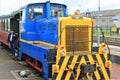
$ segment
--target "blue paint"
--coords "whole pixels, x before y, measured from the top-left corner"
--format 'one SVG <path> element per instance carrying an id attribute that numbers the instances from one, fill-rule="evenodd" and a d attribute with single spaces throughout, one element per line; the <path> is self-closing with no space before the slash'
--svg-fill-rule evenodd
<path id="1" fill-rule="evenodd" d="M 66 15 L 66 6 L 62 4 L 50 3 L 49 1 L 45 3 L 37 3 L 29 4 L 21 8 L 22 13 L 22 17 L 20 18 L 22 18 L 20 22 L 20 39 L 22 39 L 28 41 L 40 41 L 53 44 L 57 44 L 58 38 L 58 16 L 54 16 L 53 14 L 56 10 L 60 12 L 61 12 L 63 17 L 66 17 L 67 13 Z M 20 41 L 19 44 L 20 45 L 19 50 L 19 60 L 22 60 L 22 55 L 24 54 L 29 56 L 30 57 L 31 57 L 36 60 L 42 63 L 43 67 L 43 70 L 44 74 L 43 74 L 46 79 L 47 80 L 48 80 L 49 76 L 48 72 L 49 66 L 49 62 L 48 64 L 49 60 L 47 60 L 52 58 L 50 57 L 48 57 L 48 54 L 49 46 L 40 45 L 39 43 L 39 45 L 35 44 L 30 44 Z M 39 10 L 38 14 L 37 12 L 36 14 L 37 10 Z M 45 60 L 45 54 L 47 58 Z M 35 13 L 35 8 L 37 8 L 36 11 Z M 52 8 L 53 6 L 53 10 L 51 10 Z M 50 56 L 51 54 L 49 53 Z M 54 8 L 55 6 L 55 10 Z M 62 9 L 62 13 L 61 11 Z M 54 49 L 53 47 L 52 49 Z M 56 9 L 57 8 L 59 9 Z M 55 57 L 55 54 L 54 55 Z"/>
<path id="2" fill-rule="evenodd" d="M 45 78 L 47 79 L 48 77 L 48 60 L 46 59 L 44 59 L 44 55 L 47 55 L 47 52 L 48 48 L 46 47 L 44 47 L 40 45 L 32 45 L 27 43 L 21 42 L 20 41 L 21 48 L 20 46 L 19 57 L 20 61 L 22 59 L 22 55 L 25 54 L 28 56 L 29 56 L 36 60 L 40 62 L 42 62 L 43 68 L 43 72 L 45 73 L 43 73 Z M 22 47 L 23 46 L 25 47 Z"/>

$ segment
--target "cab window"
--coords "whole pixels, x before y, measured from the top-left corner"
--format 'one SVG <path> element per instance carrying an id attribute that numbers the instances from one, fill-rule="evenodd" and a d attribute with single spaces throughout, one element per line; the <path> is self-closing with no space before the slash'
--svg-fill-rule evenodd
<path id="1" fill-rule="evenodd" d="M 43 16 L 43 6 L 31 6 L 29 9 L 29 18 L 30 20 L 39 18 L 39 16 Z"/>
<path id="2" fill-rule="evenodd" d="M 64 12 L 63 9 L 64 11 L 63 7 L 59 6 L 51 6 L 51 16 L 56 17 L 63 17 L 64 16 Z"/>

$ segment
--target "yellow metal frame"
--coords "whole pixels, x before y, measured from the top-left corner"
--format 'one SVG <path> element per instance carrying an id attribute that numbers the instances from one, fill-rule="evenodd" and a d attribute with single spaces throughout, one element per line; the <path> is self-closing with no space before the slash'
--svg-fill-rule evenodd
<path id="1" fill-rule="evenodd" d="M 64 50 L 66 50 L 66 33 L 65 29 L 63 30 L 62 35 L 61 34 L 60 34 L 62 29 L 66 26 L 86 26 L 91 27 L 91 28 L 89 28 L 88 36 L 88 40 L 91 41 L 92 37 L 92 21 L 90 18 L 86 18 L 79 16 L 80 15 L 74 15 L 74 16 L 70 17 L 63 18 L 59 18 L 58 29 L 58 36 L 60 36 L 61 35 L 61 39 L 58 42 L 58 48 L 56 58 L 56 65 L 55 63 L 52 67 L 52 74 L 55 78 L 57 80 L 61 80 L 62 77 L 64 76 L 64 79 L 65 80 L 70 80 L 70 78 L 72 74 L 72 72 L 67 69 L 66 66 L 69 66 L 70 69 L 74 69 L 77 62 L 79 65 L 78 64 L 78 69 L 76 71 L 77 73 L 75 77 L 77 77 L 73 80 L 78 80 L 79 78 L 80 72 L 81 70 L 79 68 L 83 63 L 86 64 L 88 62 L 90 62 L 90 64 L 96 64 L 97 68 L 96 66 L 96 71 L 93 73 L 95 78 L 98 80 L 102 79 L 101 74 L 98 68 L 100 68 L 105 80 L 110 80 L 109 76 L 109 68 L 111 67 L 111 63 L 108 59 L 108 53 L 99 54 L 99 53 L 94 54 L 88 53 L 90 54 L 74 55 L 76 54 L 72 55 L 61 55 L 60 50 L 61 52 L 60 46 L 63 45 L 65 46 Z M 88 44 L 89 48 L 88 52 L 91 52 L 92 49 L 91 48 L 92 43 L 90 43 Z M 92 76 L 88 74 L 87 73 L 87 78 L 90 80 L 92 80 Z M 65 76 L 64 75 L 65 71 L 66 72 L 67 72 Z M 77 16 L 77 19 L 75 19 L 75 16 L 76 16 Z M 57 76 L 54 75 L 56 72 Z M 77 60 L 80 58 L 80 61 Z M 69 61 L 69 60 L 71 60 L 70 64 Z M 88 60 L 85 59 L 87 58 Z M 74 17 L 74 19 L 72 18 Z M 60 64 L 61 62 L 61 66 Z M 108 69 L 106 69 L 107 67 Z M 70 65 L 67 65 L 68 64 Z"/>
<path id="2" fill-rule="evenodd" d="M 66 35 L 65 37 L 66 33 L 65 29 L 63 30 L 62 35 L 60 33 L 62 32 L 60 31 L 64 28 L 66 27 L 64 26 L 86 26 L 91 27 L 91 28 L 89 28 L 88 32 L 89 30 L 88 35 L 89 38 L 88 38 L 90 42 L 92 38 L 91 39 L 92 33 L 91 29 L 92 31 L 92 21 L 90 18 L 84 18 L 84 17 L 80 19 L 73 19 L 70 15 L 69 17 L 63 18 L 59 18 L 58 29 L 58 35 L 59 37 L 61 35 L 60 41 L 59 39 L 58 44 L 58 49 L 56 59 L 57 57 L 57 61 L 59 61 L 60 57 L 61 56 L 62 56 L 60 53 L 60 48 L 59 50 L 60 45 L 64 45 L 64 46 L 66 50 Z M 91 45 L 93 44 L 89 43 L 88 46 L 89 44 L 89 52 L 91 52 Z M 76 15 L 74 16 L 78 16 L 80 15 Z M 64 54 L 64 56 L 65 56 L 65 55 Z"/>

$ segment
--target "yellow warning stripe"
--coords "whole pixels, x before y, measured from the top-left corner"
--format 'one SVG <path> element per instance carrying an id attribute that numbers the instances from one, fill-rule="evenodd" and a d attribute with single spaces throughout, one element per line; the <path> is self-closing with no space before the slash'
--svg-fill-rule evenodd
<path id="1" fill-rule="evenodd" d="M 60 69 L 58 74 L 56 78 L 56 80 L 60 80 L 64 71 L 66 67 L 66 65 L 68 61 L 70 56 L 67 56 L 65 57 Z"/>
<path id="2" fill-rule="evenodd" d="M 98 79 L 96 80 L 100 80 L 100 76 L 98 70 L 96 69 L 95 73 L 94 71 L 95 77 Z M 90 63 L 94 62 L 95 60 L 94 61 L 92 55 L 88 55 L 88 60 L 89 58 Z"/>
<path id="3" fill-rule="evenodd" d="M 72 68 L 73 69 L 75 65 L 76 61 L 78 57 L 79 56 L 74 56 L 74 57 L 71 63 L 70 68 Z M 68 71 L 65 79 L 66 80 L 70 79 L 70 76 L 73 75 L 70 71 Z"/>
<path id="4" fill-rule="evenodd" d="M 96 54 L 96 56 L 98 60 L 98 62 L 101 68 L 103 74 L 105 78 L 105 80 L 109 80 L 109 78 L 104 65 L 102 60 L 100 56 L 100 54 Z"/>
<path id="5" fill-rule="evenodd" d="M 80 67 L 80 66 L 82 63 L 86 63 L 85 58 L 84 60 L 84 56 L 82 56 L 81 60 L 78 67 L 77 66 L 77 71 L 79 71 Z M 80 71 L 79 74 L 78 72 L 75 80 L 79 80 L 80 75 Z"/>
<path id="6" fill-rule="evenodd" d="M 107 59 L 108 54 L 92 54 L 94 55 L 89 54 L 91 55 L 77 56 L 66 56 L 62 59 L 59 60 L 60 61 L 58 61 L 60 65 L 58 66 L 60 66 L 59 73 L 56 75 L 55 80 L 62 80 L 60 79 L 69 80 L 72 78 L 73 78 L 73 73 L 72 75 L 71 71 L 67 70 L 69 71 L 66 71 L 66 66 L 70 65 L 70 68 L 75 69 L 73 68 L 77 67 L 77 74 L 75 80 L 79 80 L 80 76 L 80 67 L 82 63 L 86 64 L 86 62 L 90 62 L 92 64 L 95 60 L 99 66 L 100 64 L 101 69 L 101 72 L 99 71 L 97 67 L 96 70 L 94 73 L 93 78 L 97 79 L 98 80 L 102 79 L 109 80 L 109 76 L 107 75 L 109 75 L 105 68 L 104 63 Z M 103 75 L 101 77 L 101 73 L 102 72 Z M 62 60 L 62 64 L 61 61 L 61 60 Z"/>
<path id="7" fill-rule="evenodd" d="M 108 60 L 108 54 L 104 54 L 105 60 Z"/>
<path id="8" fill-rule="evenodd" d="M 80 71 L 80 66 L 82 63 L 83 57 L 81 56 L 77 57 L 82 59 L 78 60 L 80 61 L 75 63 L 79 64 L 78 65 L 76 72 L 77 71 L 76 79 L 74 80 L 79 80 L 78 77 L 79 79 Z"/>

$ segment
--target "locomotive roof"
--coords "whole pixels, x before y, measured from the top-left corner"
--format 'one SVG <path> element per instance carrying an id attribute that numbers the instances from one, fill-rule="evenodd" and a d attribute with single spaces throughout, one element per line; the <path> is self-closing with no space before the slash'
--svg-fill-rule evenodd
<path id="1" fill-rule="evenodd" d="M 48 1 L 46 2 L 35 3 L 31 3 L 21 7 L 21 9 L 23 9 L 30 5 L 34 5 L 43 4 L 49 3 L 55 5 L 53 4 L 58 5 L 62 5 L 66 7 L 66 5 L 57 3 L 51 3 Z"/>

